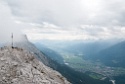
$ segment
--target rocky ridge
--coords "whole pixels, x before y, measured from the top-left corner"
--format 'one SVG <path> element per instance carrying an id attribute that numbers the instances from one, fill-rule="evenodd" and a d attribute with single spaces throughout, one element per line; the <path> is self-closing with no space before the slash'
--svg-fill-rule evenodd
<path id="1" fill-rule="evenodd" d="M 4 47 L 0 49 L 0 84 L 70 84 L 61 74 L 56 71 L 55 71 L 50 68 L 46 66 L 41 62 L 37 59 L 35 58 L 34 53 L 31 52 L 26 50 L 26 49 L 19 48 L 17 47 L 13 48 L 9 47 Z"/>

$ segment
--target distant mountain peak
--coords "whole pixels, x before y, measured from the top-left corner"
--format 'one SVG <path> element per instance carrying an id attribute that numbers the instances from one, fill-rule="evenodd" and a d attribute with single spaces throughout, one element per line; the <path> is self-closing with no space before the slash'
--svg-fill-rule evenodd
<path id="1" fill-rule="evenodd" d="M 17 47 L 12 48 L 7 46 L 6 47 L 2 47 L 0 50 L 0 84 L 70 84 L 61 74 L 44 65 L 43 63 L 39 61 L 35 58 L 34 54 L 24 49 Z"/>

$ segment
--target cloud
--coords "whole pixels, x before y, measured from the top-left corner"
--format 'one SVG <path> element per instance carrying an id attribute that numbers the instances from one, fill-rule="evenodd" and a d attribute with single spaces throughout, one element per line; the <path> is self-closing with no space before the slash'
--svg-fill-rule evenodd
<path id="1" fill-rule="evenodd" d="M 16 26 L 13 21 L 13 18 L 11 14 L 11 10 L 9 8 L 7 4 L 1 1 L 0 2 L 0 41 L 5 40 L 9 39 L 6 37 L 10 37 L 8 36 L 11 35 L 12 32 L 16 30 L 17 30 L 16 27 Z M 6 38 L 7 38 L 8 39 L 6 39 Z"/>
<path id="2" fill-rule="evenodd" d="M 12 13 L 17 16 L 20 17 L 22 17 L 26 21 L 30 21 L 40 23 L 45 22 L 52 23 L 58 25 L 64 26 L 65 25 L 69 25 L 75 23 L 76 23 L 77 19 L 82 17 L 83 16 L 83 12 L 81 15 L 80 10 L 81 10 L 79 6 L 79 1 L 75 0 L 74 1 L 70 0 L 66 1 L 68 0 L 59 0 L 61 1 L 55 0 L 36 0 L 38 1 L 34 0 L 17 0 L 19 1 L 13 0 L 7 0 L 8 5 L 9 5 L 12 10 Z"/>
<path id="3" fill-rule="evenodd" d="M 12 12 L 9 6 L 8 5 L 8 4 L 1 0 L 0 3 L 0 43 L 10 42 L 11 40 L 11 35 L 13 32 L 14 36 L 15 38 L 16 36 L 15 40 L 17 40 L 22 33 L 21 31 L 25 28 L 23 27 L 30 27 L 26 25 L 20 25 L 21 22 L 16 20 L 13 14 L 12 13 Z"/>
<path id="4" fill-rule="evenodd" d="M 119 38 L 123 38 L 125 31 L 124 32 L 125 26 L 125 1 L 123 0 L 111 0 L 107 1 L 103 0 L 17 0 L 3 0 L 4 5 L 1 7 L 3 8 L 0 12 L 2 12 L 0 17 L 5 20 L 7 24 L 10 24 L 13 28 L 17 28 L 22 30 L 28 35 L 30 39 L 41 39 L 45 38 L 52 39 L 102 39 Z M 8 28 L 8 25 L 4 27 Z M 3 14 L 7 14 L 6 16 Z M 16 26 L 12 26 L 15 25 L 16 23 Z M 36 37 L 34 36 L 37 35 Z"/>
<path id="5" fill-rule="evenodd" d="M 20 17 L 24 19 L 24 21 L 27 21 L 34 22 L 42 24 L 44 22 L 52 23 L 53 24 L 63 26 L 68 26 L 80 24 L 85 24 L 104 25 L 102 24 L 107 25 L 111 24 L 111 25 L 123 23 L 124 17 L 125 8 L 124 6 L 125 4 L 123 0 L 111 0 L 107 2 L 108 1 L 102 0 L 67 0 L 59 0 L 61 1 L 55 0 L 18 0 L 6 0 L 11 9 L 13 14 L 16 16 Z"/>

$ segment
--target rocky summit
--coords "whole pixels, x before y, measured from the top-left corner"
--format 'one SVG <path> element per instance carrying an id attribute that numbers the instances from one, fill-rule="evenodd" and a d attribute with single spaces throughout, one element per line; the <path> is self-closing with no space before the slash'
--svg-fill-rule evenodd
<path id="1" fill-rule="evenodd" d="M 9 47 L 2 47 L 0 50 L 0 84 L 70 84 L 61 74 L 54 70 L 53 70 L 45 65 L 37 59 L 35 58 L 34 53 L 31 52 L 26 50 L 27 49 L 24 49 L 16 47 L 13 48 Z"/>

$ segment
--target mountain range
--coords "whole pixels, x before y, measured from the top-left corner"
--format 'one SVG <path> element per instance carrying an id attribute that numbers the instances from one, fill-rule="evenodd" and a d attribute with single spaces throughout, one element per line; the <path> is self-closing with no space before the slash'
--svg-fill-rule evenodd
<path id="1" fill-rule="evenodd" d="M 124 67 L 125 69 L 125 62 L 124 64 L 125 60 L 125 41 L 123 41 L 121 42 L 109 47 L 102 50 L 97 53 L 93 54 L 94 55 L 90 57 L 92 57 L 92 60 L 100 61 L 101 62 L 108 66 L 117 67 Z"/>

